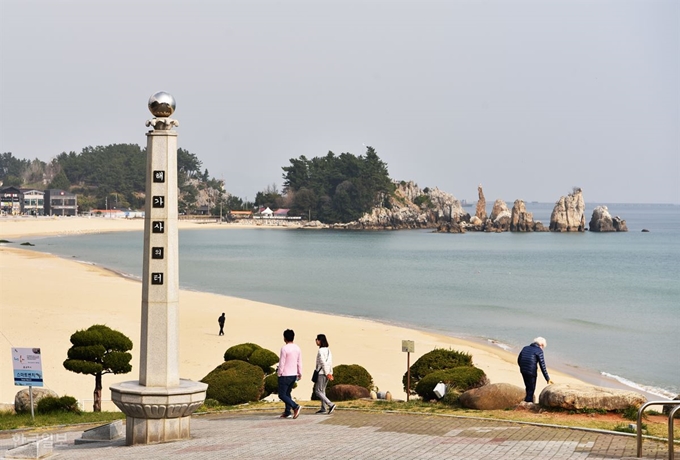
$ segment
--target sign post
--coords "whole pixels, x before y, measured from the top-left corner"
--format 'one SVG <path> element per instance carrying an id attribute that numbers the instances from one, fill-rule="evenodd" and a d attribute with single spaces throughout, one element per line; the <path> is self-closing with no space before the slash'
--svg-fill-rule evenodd
<path id="1" fill-rule="evenodd" d="M 407 352 L 407 386 L 406 391 L 407 403 L 410 398 L 410 353 L 414 353 L 415 349 L 414 341 L 406 340 L 402 340 L 402 352 Z"/>
<path id="2" fill-rule="evenodd" d="M 34 412 L 32 386 L 43 387 L 43 376 L 41 360 L 41 352 L 40 348 L 12 348 L 12 356 L 14 375 L 14 379 L 15 385 L 29 386 L 29 393 L 32 419 L 34 419 Z"/>

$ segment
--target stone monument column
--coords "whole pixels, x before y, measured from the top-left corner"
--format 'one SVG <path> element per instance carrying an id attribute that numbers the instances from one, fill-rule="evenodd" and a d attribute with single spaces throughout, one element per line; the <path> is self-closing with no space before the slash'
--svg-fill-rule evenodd
<path id="1" fill-rule="evenodd" d="M 179 123 L 169 117 L 175 110 L 175 100 L 169 93 L 161 92 L 152 95 L 147 106 L 155 117 L 145 123 L 152 128 L 147 134 L 146 194 L 142 285 L 140 362 L 139 380 L 119 383 L 111 386 L 112 400 L 126 415 L 126 445 L 145 444 L 190 438 L 190 415 L 204 402 L 207 384 L 179 378 L 179 307 L 177 160 L 177 133 L 173 130 Z"/>

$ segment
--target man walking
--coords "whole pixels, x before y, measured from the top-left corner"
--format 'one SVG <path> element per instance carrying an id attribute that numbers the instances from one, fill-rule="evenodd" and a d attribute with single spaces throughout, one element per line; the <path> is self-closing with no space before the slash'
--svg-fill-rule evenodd
<path id="1" fill-rule="evenodd" d="M 547 383 L 552 385 L 545 363 L 543 350 L 547 345 L 546 339 L 542 337 L 538 337 L 529 345 L 524 347 L 519 354 L 517 361 L 525 384 L 526 394 L 524 401 L 533 404 L 537 377 L 537 367 L 540 366 L 541 371 Z"/>
<path id="2" fill-rule="evenodd" d="M 300 379 L 302 375 L 302 366 L 301 351 L 298 345 L 293 343 L 295 335 L 294 330 L 286 329 L 283 334 L 285 345 L 281 348 L 279 361 L 277 370 L 278 382 L 278 396 L 285 404 L 285 410 L 280 418 L 298 418 L 301 408 L 299 404 L 295 403 L 291 397 L 291 393 L 296 381 Z"/>
<path id="3" fill-rule="evenodd" d="M 224 311 L 220 317 L 218 317 L 218 323 L 220 328 L 219 333 L 220 336 L 224 335 L 224 331 L 223 330 L 225 323 L 226 317 Z"/>

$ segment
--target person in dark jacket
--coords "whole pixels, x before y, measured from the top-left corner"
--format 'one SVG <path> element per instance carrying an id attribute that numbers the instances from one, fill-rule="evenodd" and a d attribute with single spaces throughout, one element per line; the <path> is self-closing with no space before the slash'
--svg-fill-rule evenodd
<path id="1" fill-rule="evenodd" d="M 548 384 L 552 384 L 545 363 L 543 350 L 547 345 L 546 339 L 542 337 L 538 337 L 529 345 L 524 347 L 519 354 L 517 361 L 525 384 L 526 392 L 525 402 L 533 403 L 537 377 L 537 367 L 540 366 L 541 371 Z"/>
<path id="2" fill-rule="evenodd" d="M 220 317 L 218 317 L 218 323 L 220 328 L 219 333 L 220 336 L 224 335 L 224 328 L 226 317 L 224 311 Z"/>

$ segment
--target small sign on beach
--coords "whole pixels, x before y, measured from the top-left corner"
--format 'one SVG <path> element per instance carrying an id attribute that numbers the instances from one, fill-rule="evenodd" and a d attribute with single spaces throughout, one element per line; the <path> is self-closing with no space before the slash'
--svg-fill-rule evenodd
<path id="1" fill-rule="evenodd" d="M 402 340 L 402 352 L 413 353 L 415 352 L 414 347 L 415 349 L 414 341 L 406 340 Z"/>
<path id="2" fill-rule="evenodd" d="M 14 375 L 14 379 L 15 385 L 43 387 L 43 376 L 41 360 L 41 352 L 40 348 L 12 348 L 12 356 Z"/>

